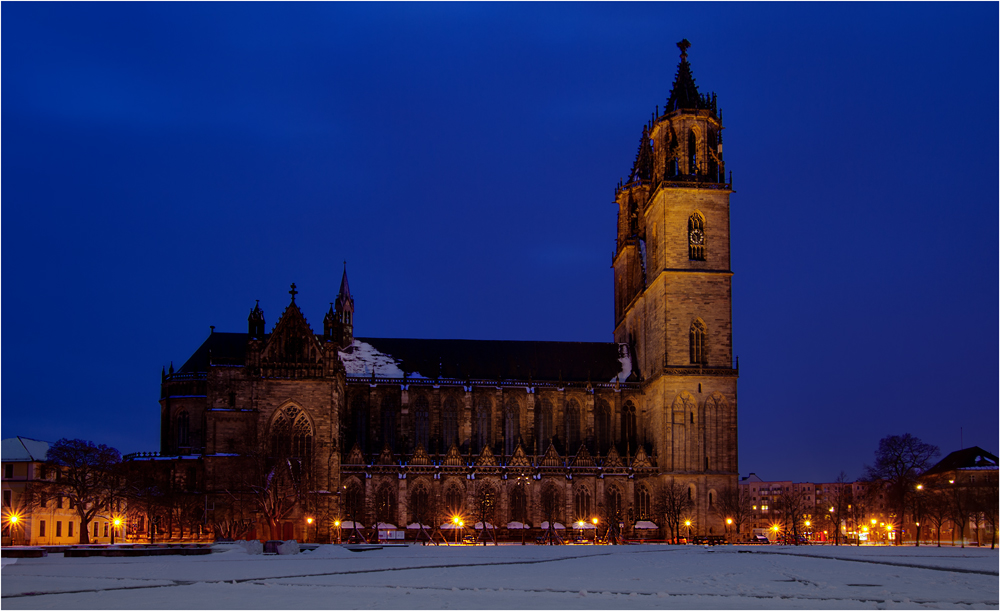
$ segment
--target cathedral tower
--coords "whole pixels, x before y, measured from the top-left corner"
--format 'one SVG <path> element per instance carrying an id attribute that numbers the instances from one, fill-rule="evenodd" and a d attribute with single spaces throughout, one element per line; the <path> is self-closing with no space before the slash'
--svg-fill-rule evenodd
<path id="1" fill-rule="evenodd" d="M 733 183 L 726 179 L 722 150 L 722 120 L 715 95 L 700 95 L 687 58 L 688 41 L 679 42 L 680 61 L 666 107 L 644 126 L 630 177 L 615 190 L 619 212 L 616 250 L 614 258 L 615 342 L 628 344 L 644 389 L 640 420 L 641 437 L 654 446 L 664 483 L 674 482 L 688 489 L 698 506 L 700 519 L 711 521 L 711 509 L 719 490 L 736 485 L 737 465 L 736 424 L 736 384 L 738 373 L 733 363 L 732 336 L 729 200 Z"/>

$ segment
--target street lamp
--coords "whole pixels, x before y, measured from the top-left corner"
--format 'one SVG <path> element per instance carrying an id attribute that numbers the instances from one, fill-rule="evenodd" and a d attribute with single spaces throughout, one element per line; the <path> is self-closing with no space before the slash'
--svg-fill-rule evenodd
<path id="1" fill-rule="evenodd" d="M 309 526 L 312 526 L 314 522 L 314 518 L 310 516 L 306 518 L 307 527 L 306 530 L 306 537 L 308 540 L 308 530 Z"/>
<path id="2" fill-rule="evenodd" d="M 592 522 L 595 528 L 594 529 L 594 544 L 597 545 L 598 536 L 597 531 L 597 526 L 599 521 L 597 517 L 593 517 Z"/>
<path id="3" fill-rule="evenodd" d="M 115 544 L 115 538 L 116 532 L 122 523 L 122 519 L 118 516 L 114 516 L 112 522 L 112 527 L 110 544 L 113 545 Z"/>
<path id="4" fill-rule="evenodd" d="M 690 545 L 691 541 L 691 529 L 692 521 L 690 520 L 686 520 L 685 523 L 688 529 L 688 542 Z"/>
<path id="5" fill-rule="evenodd" d="M 339 520 L 335 520 L 334 525 L 337 529 L 337 540 L 338 544 L 342 542 L 341 525 L 341 521 Z"/>
<path id="6" fill-rule="evenodd" d="M 779 528 L 777 524 L 772 524 L 771 528 L 770 529 L 772 532 L 772 537 L 776 540 L 777 540 L 778 532 L 779 532 Z"/>
<path id="7" fill-rule="evenodd" d="M 726 518 L 726 527 L 727 539 L 729 539 L 730 531 L 731 526 L 733 521 L 732 518 Z M 731 539 L 729 542 L 730 542 L 731 545 Z"/>

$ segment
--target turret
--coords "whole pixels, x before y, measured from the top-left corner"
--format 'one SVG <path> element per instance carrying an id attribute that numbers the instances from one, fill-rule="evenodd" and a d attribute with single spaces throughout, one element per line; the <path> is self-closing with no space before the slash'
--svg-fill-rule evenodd
<path id="1" fill-rule="evenodd" d="M 263 312 L 259 305 L 259 300 L 257 300 L 255 305 L 248 317 L 248 334 L 251 339 L 263 339 L 265 334 L 265 321 Z"/>

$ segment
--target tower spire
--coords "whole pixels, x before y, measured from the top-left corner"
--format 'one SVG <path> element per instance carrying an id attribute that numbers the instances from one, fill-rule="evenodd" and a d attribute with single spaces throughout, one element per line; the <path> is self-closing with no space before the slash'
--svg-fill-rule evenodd
<path id="1" fill-rule="evenodd" d="M 680 59 L 670 95 L 665 109 L 667 113 L 680 109 L 696 109 L 700 108 L 701 99 L 688 60 L 687 49 L 691 47 L 691 43 L 686 38 L 676 44 L 680 51 Z"/>

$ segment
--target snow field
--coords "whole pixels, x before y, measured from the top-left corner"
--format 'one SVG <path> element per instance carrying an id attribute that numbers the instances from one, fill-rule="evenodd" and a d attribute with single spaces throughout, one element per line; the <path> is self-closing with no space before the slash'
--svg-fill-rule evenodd
<path id="1" fill-rule="evenodd" d="M 60 555 L 4 563 L 0 580 L 4 609 L 78 608 L 84 609 L 161 608 L 278 609 L 349 608 L 576 609 L 661 608 L 678 609 L 857 608 L 998 608 L 998 554 L 993 550 L 940 548 L 725 546 L 710 548 L 691 546 L 516 546 L 458 547 L 409 546 L 354 553 L 337 546 L 322 546 L 313 552 L 287 556 L 250 555 L 240 548 L 208 556 L 176 556 L 136 558 L 64 558 Z"/>

